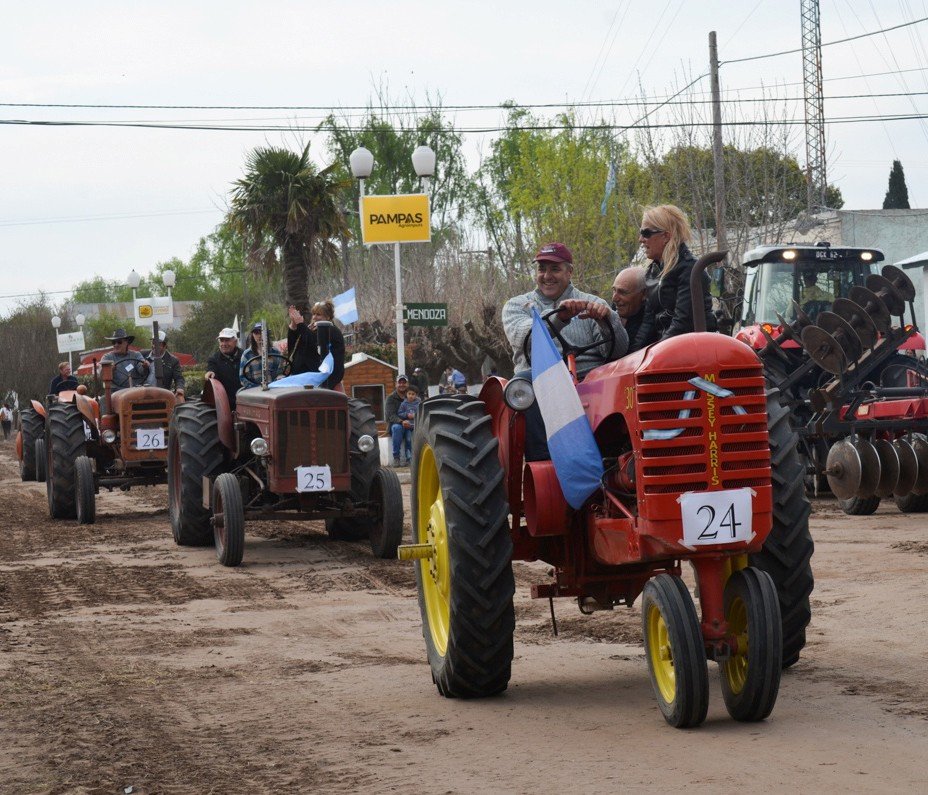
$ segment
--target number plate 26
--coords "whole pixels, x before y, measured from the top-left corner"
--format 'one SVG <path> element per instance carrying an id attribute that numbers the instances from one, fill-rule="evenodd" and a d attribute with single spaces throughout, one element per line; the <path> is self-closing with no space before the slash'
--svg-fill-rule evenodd
<path id="1" fill-rule="evenodd" d="M 705 492 L 687 492 L 680 496 L 684 546 L 693 546 L 744 543 L 749 542 L 753 537 L 752 524 L 753 512 L 752 505 L 753 489 L 747 488 Z"/>

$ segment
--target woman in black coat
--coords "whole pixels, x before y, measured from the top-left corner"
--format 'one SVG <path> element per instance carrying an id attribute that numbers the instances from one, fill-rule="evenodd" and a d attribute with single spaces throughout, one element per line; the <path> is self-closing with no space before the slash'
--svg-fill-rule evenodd
<path id="1" fill-rule="evenodd" d="M 650 261 L 646 276 L 648 285 L 647 312 L 653 322 L 656 338 L 660 340 L 694 331 L 690 279 L 695 260 L 687 245 L 692 236 L 686 215 L 677 207 L 669 204 L 645 208 L 638 239 Z M 711 308 L 708 274 L 702 273 L 703 307 L 708 332 L 717 330 L 717 323 Z"/>
<path id="2" fill-rule="evenodd" d="M 344 377 L 345 345 L 343 333 L 334 324 L 334 306 L 331 300 L 317 302 L 313 305 L 311 311 L 311 320 L 310 329 L 320 337 L 324 336 L 317 325 L 321 320 L 331 324 L 328 328 L 328 344 L 333 357 L 334 368 L 331 375 L 324 384 L 325 388 L 344 390 L 339 387 Z M 320 350 L 320 357 L 324 359 L 326 352 Z"/>

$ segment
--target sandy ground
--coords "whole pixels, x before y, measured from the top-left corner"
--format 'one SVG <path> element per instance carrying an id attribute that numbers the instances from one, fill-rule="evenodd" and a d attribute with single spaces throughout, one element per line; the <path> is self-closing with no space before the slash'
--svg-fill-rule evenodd
<path id="1" fill-rule="evenodd" d="M 656 709 L 643 657 L 637 609 L 582 616 L 567 599 L 557 603 L 560 637 L 552 638 L 547 603 L 527 598 L 538 568 L 516 564 L 516 656 L 510 689 L 500 697 L 471 703 L 439 697 L 427 667 L 411 564 L 375 560 L 365 545 L 329 541 L 320 525 L 292 523 L 249 525 L 243 566 L 229 570 L 217 565 L 212 549 L 178 548 L 171 540 L 164 487 L 99 496 L 96 526 L 48 520 L 43 483 L 21 484 L 9 445 L 0 456 L 0 793 L 501 792 L 758 791 L 926 792 L 928 739 L 928 542 L 927 515 L 901 515 L 892 503 L 871 517 L 847 518 L 824 500 L 813 515 L 816 581 L 813 624 L 802 660 L 784 675 L 776 710 L 766 723 L 742 725 L 728 719 L 713 669 L 709 719 L 691 732 L 669 729 Z"/>

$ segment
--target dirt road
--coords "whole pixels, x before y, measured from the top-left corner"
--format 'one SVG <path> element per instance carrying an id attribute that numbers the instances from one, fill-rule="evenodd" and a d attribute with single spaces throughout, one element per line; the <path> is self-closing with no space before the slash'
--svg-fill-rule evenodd
<path id="1" fill-rule="evenodd" d="M 547 605 L 526 596 L 539 569 L 517 564 L 516 653 L 510 689 L 501 697 L 471 703 L 440 698 L 431 682 L 425 656 L 411 564 L 375 560 L 365 545 L 328 541 L 321 526 L 290 523 L 249 527 L 243 567 L 224 570 L 209 549 L 177 548 L 171 540 L 164 487 L 100 496 L 96 526 L 48 520 L 43 483 L 21 484 L 9 445 L 0 456 L 0 793 L 151 793 L 356 792 L 488 792 L 745 791 L 925 792 L 928 743 L 928 515 L 902 515 L 890 504 L 873 517 L 850 518 L 821 501 L 813 516 L 816 582 L 813 624 L 802 660 L 785 674 L 775 712 L 764 724 L 741 725 L 728 720 L 713 669 L 709 720 L 698 731 L 667 728 L 655 705 L 641 648 L 638 610 L 582 616 L 567 599 L 557 604 L 560 637 L 551 636 Z"/>

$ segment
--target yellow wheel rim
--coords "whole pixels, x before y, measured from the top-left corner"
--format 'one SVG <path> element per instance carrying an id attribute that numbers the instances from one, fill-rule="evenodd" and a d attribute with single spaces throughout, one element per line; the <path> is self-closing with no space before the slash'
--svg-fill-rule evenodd
<path id="1" fill-rule="evenodd" d="M 416 543 L 427 544 L 432 548 L 429 557 L 418 561 L 429 630 L 434 645 L 439 654 L 444 655 L 447 649 L 450 624 L 450 573 L 448 541 L 448 532 L 438 470 L 433 449 L 428 445 L 424 445 L 420 453 L 417 475 L 417 525 L 415 529 Z"/>
<path id="2" fill-rule="evenodd" d="M 672 649 L 667 625 L 657 605 L 651 603 L 648 607 L 646 626 L 647 626 L 648 650 L 654 678 L 661 696 L 666 703 L 670 704 L 674 702 L 676 695 L 676 680 Z"/>
<path id="3" fill-rule="evenodd" d="M 729 625 L 729 632 L 737 637 L 738 645 L 737 651 L 723 664 L 723 674 L 726 678 L 730 691 L 736 694 L 742 691 L 746 683 L 748 672 L 748 626 L 747 607 L 745 603 L 740 597 L 735 597 L 729 607 L 726 618 Z"/>

